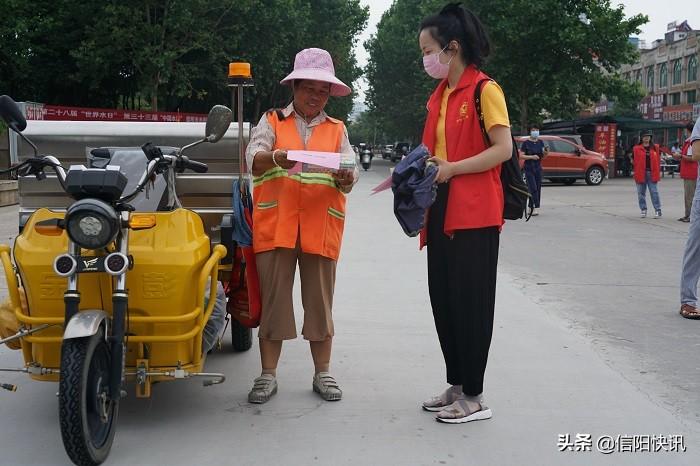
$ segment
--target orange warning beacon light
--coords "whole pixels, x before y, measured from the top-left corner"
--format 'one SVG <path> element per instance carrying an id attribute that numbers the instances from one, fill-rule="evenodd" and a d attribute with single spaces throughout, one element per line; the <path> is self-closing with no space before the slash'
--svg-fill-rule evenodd
<path id="1" fill-rule="evenodd" d="M 239 78 L 250 79 L 252 78 L 251 69 L 250 63 L 242 62 L 233 62 L 229 64 L 228 78 Z"/>
<path id="2" fill-rule="evenodd" d="M 240 90 L 243 87 L 249 87 L 253 86 L 253 81 L 250 63 L 244 62 L 230 62 L 228 69 L 228 86 L 233 89 L 234 87 Z"/>

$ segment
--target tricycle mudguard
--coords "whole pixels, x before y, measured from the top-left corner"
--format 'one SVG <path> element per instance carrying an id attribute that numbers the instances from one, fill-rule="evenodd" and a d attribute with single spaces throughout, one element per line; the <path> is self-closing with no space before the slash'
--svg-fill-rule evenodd
<path id="1" fill-rule="evenodd" d="M 97 333 L 103 321 L 107 321 L 108 315 L 104 310 L 85 310 L 79 312 L 70 319 L 65 328 L 63 339 L 65 340 L 92 336 Z M 107 329 L 105 329 L 105 335 L 108 334 Z"/>

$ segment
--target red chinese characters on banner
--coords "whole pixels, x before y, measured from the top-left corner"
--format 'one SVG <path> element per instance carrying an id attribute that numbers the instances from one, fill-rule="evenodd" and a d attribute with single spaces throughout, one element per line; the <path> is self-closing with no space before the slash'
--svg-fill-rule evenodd
<path id="1" fill-rule="evenodd" d="M 615 158 L 615 149 L 617 142 L 617 124 L 613 123 L 607 123 L 605 124 L 596 124 L 595 136 L 594 151 L 604 155 L 608 158 Z"/>
<path id="2" fill-rule="evenodd" d="M 51 120 L 74 121 L 130 121 L 153 122 L 206 122 L 207 114 L 171 112 L 151 112 L 134 110 L 69 107 L 49 105 L 37 103 L 25 103 L 26 120 Z"/>

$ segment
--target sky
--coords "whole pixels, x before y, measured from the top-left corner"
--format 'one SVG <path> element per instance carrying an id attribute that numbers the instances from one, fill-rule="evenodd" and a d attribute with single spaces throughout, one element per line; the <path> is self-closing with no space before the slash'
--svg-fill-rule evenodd
<path id="1" fill-rule="evenodd" d="M 642 27 L 639 37 L 644 40 L 650 45 L 654 40 L 662 38 L 666 31 L 669 23 L 676 21 L 680 24 L 684 20 L 688 20 L 691 27 L 695 29 L 700 29 L 700 0 L 611 0 L 613 5 L 622 4 L 625 8 L 626 15 L 631 16 L 642 13 L 648 16 L 649 22 Z M 360 37 L 356 50 L 356 54 L 360 67 L 367 64 L 368 55 L 363 44 L 376 30 L 376 26 L 382 15 L 392 4 L 394 0 L 360 0 L 361 5 L 370 6 L 370 16 L 367 27 Z M 363 82 L 358 82 L 354 85 L 360 92 L 359 101 L 364 100 L 363 90 L 366 86 Z"/>

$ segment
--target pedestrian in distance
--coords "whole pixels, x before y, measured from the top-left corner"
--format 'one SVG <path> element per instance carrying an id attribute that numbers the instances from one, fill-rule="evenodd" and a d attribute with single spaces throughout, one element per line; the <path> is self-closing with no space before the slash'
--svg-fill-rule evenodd
<path id="1" fill-rule="evenodd" d="M 654 209 L 654 218 L 662 218 L 661 203 L 657 185 L 660 179 L 660 152 L 658 146 L 653 143 L 653 133 L 649 131 L 644 133 L 641 138 L 641 143 L 635 146 L 633 150 L 634 178 L 637 188 L 638 200 L 641 218 L 646 218 L 647 214 L 646 191 L 648 187 Z"/>
<path id="2" fill-rule="evenodd" d="M 676 156 L 680 154 L 681 150 L 680 146 L 679 146 L 678 142 L 674 141 L 671 146 L 670 150 L 670 154 L 675 158 L 676 158 Z"/>
<path id="3" fill-rule="evenodd" d="M 620 176 L 623 173 L 625 160 L 625 151 L 624 146 L 622 140 L 618 140 L 615 150 L 615 166 L 616 176 Z"/>
<path id="4" fill-rule="evenodd" d="M 681 302 L 680 315 L 689 319 L 700 319 L 700 313 L 698 306 L 697 288 L 700 277 L 700 183 L 696 183 L 696 188 L 692 203 L 689 231 L 683 258 L 681 276 L 681 284 L 680 288 Z M 690 138 L 686 141 L 690 146 L 687 154 L 696 162 L 700 160 L 700 119 L 695 122 Z M 700 175 L 696 171 L 696 176 Z"/>
<path id="5" fill-rule="evenodd" d="M 632 141 L 631 145 L 628 145 L 625 149 L 625 153 L 623 161 L 622 169 L 622 173 L 624 177 L 630 177 L 632 173 L 633 167 L 633 152 L 634 148 L 638 143 L 639 139 L 635 137 Z"/>
<path id="6" fill-rule="evenodd" d="M 547 155 L 548 150 L 543 141 L 539 139 L 539 128 L 533 125 L 530 129 L 530 137 L 522 143 L 521 148 L 520 160 L 524 160 L 524 170 L 529 191 L 531 195 L 529 199 L 529 206 L 532 210 L 533 217 L 539 214 L 542 184 L 542 173 L 541 160 Z"/>
<path id="7" fill-rule="evenodd" d="M 680 161 L 680 175 L 683 180 L 684 188 L 684 216 L 677 220 L 687 223 L 690 222 L 691 211 L 693 199 L 696 188 L 698 172 L 698 163 L 692 157 L 691 140 L 690 136 L 694 126 L 693 122 L 689 122 L 686 126 L 686 130 L 688 135 L 682 147 L 674 153 L 674 158 Z"/>
<path id="8" fill-rule="evenodd" d="M 500 164 L 511 157 L 512 142 L 505 98 L 500 87 L 479 69 L 490 50 L 489 40 L 479 19 L 457 3 L 445 6 L 438 14 L 425 18 L 420 25 L 419 42 L 426 74 L 441 81 L 430 97 L 422 141 L 433 156 L 430 160 L 437 165 L 437 198 L 429 210 L 427 224 L 421 234 L 421 247 L 427 243 L 429 294 L 436 328 L 446 367 L 446 377 L 449 388 L 422 403 L 423 409 L 437 413 L 437 422 L 460 423 L 491 418 L 492 413 L 483 400 L 484 377 L 493 330 L 497 265 L 500 231 L 503 224 L 503 194 L 500 178 Z M 475 106 L 475 85 L 484 80 L 488 81 L 481 90 L 481 106 L 485 127 L 491 141 L 490 147 L 483 136 Z"/>
<path id="9" fill-rule="evenodd" d="M 298 262 L 304 311 L 303 337 L 309 341 L 315 370 L 311 387 L 326 401 L 340 400 L 343 393 L 329 371 L 334 330 L 332 311 L 337 262 L 340 251 L 344 227 L 346 196 L 351 190 L 358 174 L 353 150 L 343 123 L 327 115 L 324 110 L 330 96 L 347 96 L 352 90 L 336 77 L 330 53 L 321 49 L 312 48 L 300 51 L 296 56 L 293 71 L 280 82 L 293 87 L 293 101 L 285 108 L 267 112 L 253 131 L 246 155 L 254 178 L 253 245 L 260 282 L 262 309 L 259 337 L 262 370 L 248 396 L 250 403 L 265 403 L 278 391 L 276 373 L 283 341 L 297 338 L 292 295 L 295 274 Z M 334 173 L 313 171 L 289 172 L 298 163 L 288 158 L 290 149 L 341 153 L 342 160 L 351 166 Z"/>

